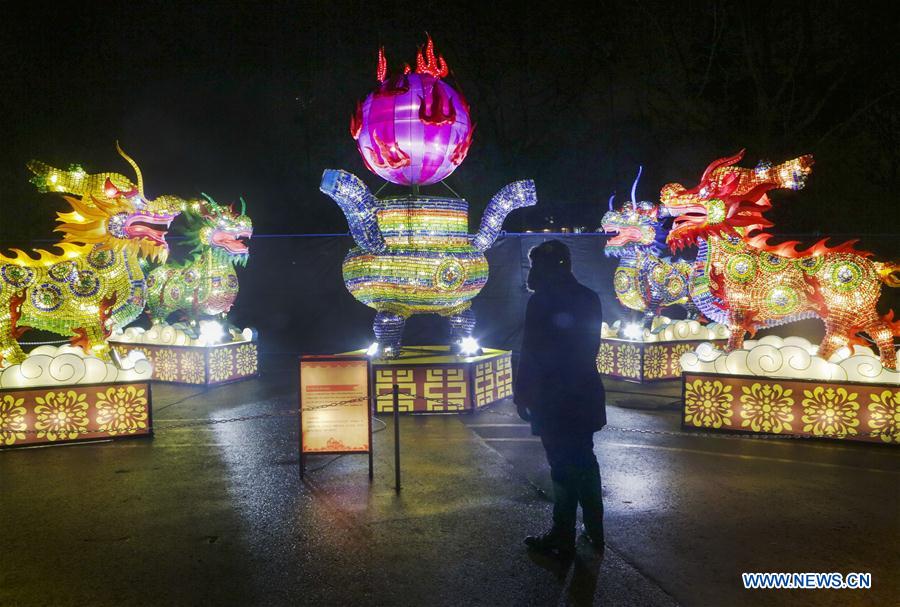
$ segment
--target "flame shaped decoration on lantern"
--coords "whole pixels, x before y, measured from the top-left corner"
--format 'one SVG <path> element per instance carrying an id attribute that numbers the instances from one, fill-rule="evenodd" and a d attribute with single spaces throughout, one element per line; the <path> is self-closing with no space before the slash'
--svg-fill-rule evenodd
<path id="1" fill-rule="evenodd" d="M 387 144 L 378 137 L 377 133 L 373 131 L 372 138 L 378 147 L 377 151 L 368 147 L 369 157 L 372 164 L 376 167 L 382 169 L 399 169 L 410 165 L 410 157 L 401 149 L 395 144 Z"/>
<path id="2" fill-rule="evenodd" d="M 428 74 L 435 78 L 440 79 L 446 77 L 449 73 L 448 67 L 443 57 L 439 55 L 435 56 L 433 41 L 429 35 L 426 47 L 426 54 L 423 58 L 422 50 L 420 46 L 417 57 L 417 65 L 416 72 L 420 74 Z"/>
<path id="3" fill-rule="evenodd" d="M 390 74 L 383 47 L 379 49 L 376 74 L 378 85 L 357 107 L 351 117 L 350 131 L 367 168 L 385 180 L 401 185 L 428 185 L 446 179 L 463 160 L 471 144 L 474 125 L 471 121 L 468 104 L 461 94 L 443 80 L 450 72 L 445 59 L 435 51 L 434 43 L 429 36 L 424 47 L 418 49 L 414 71 L 405 63 L 400 73 Z"/>

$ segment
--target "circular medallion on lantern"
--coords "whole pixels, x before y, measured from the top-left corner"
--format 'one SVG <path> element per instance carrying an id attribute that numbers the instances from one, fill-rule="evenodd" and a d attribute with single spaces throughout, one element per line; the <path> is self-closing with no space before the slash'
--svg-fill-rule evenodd
<path id="1" fill-rule="evenodd" d="M 378 75 L 379 85 L 357 107 L 351 119 L 351 133 L 367 168 L 383 179 L 401 185 L 426 185 L 438 182 L 449 176 L 464 159 L 471 143 L 474 126 L 470 120 L 469 107 L 463 96 L 442 80 L 450 73 L 445 60 L 434 52 L 434 45 L 429 36 L 425 50 L 419 48 L 415 72 L 407 64 L 401 74 L 389 75 L 383 49 L 379 50 Z"/>
<path id="2" fill-rule="evenodd" d="M 58 282 L 68 282 L 74 279 L 77 272 L 77 267 L 74 261 L 64 261 L 52 265 L 47 272 L 49 277 Z"/>
<path id="3" fill-rule="evenodd" d="M 726 263 L 725 271 L 728 278 L 737 283 L 747 283 L 755 277 L 757 268 L 755 258 L 748 254 L 738 254 L 730 257 Z"/>
<path id="4" fill-rule="evenodd" d="M 62 293 L 59 287 L 50 283 L 44 283 L 31 290 L 31 304 L 38 310 L 44 312 L 51 312 L 59 308 L 63 301 Z"/>
<path id="5" fill-rule="evenodd" d="M 466 279 L 466 270 L 460 262 L 454 259 L 447 259 L 438 265 L 435 274 L 435 283 L 441 290 L 455 290 L 462 286 Z"/>
<path id="6" fill-rule="evenodd" d="M 614 274 L 614 288 L 616 293 L 623 294 L 628 292 L 632 287 L 633 282 L 630 274 L 623 268 L 617 268 Z"/>

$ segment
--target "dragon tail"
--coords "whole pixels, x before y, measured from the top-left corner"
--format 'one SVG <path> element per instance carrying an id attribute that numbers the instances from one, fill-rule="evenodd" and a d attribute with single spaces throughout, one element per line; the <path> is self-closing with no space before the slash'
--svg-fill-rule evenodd
<path id="1" fill-rule="evenodd" d="M 78 195 L 82 194 L 75 185 L 76 180 L 75 177 L 78 168 L 74 167 L 69 171 L 56 168 L 37 160 L 32 160 L 27 163 L 27 167 L 34 175 L 30 180 L 37 188 L 40 192 L 64 192 Z"/>
<path id="2" fill-rule="evenodd" d="M 83 196 L 89 193 L 95 180 L 93 175 L 89 175 L 77 164 L 70 165 L 68 169 L 59 169 L 39 160 L 33 160 L 25 164 L 34 175 L 30 180 L 40 192 L 59 192 L 76 196 Z"/>
<path id="3" fill-rule="evenodd" d="M 876 271 L 881 281 L 890 287 L 896 288 L 900 287 L 900 263 L 892 262 L 880 262 L 875 263 Z"/>

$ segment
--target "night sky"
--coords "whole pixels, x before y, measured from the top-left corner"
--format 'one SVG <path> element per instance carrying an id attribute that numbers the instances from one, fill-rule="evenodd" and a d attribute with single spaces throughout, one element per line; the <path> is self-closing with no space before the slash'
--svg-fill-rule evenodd
<path id="1" fill-rule="evenodd" d="M 774 194 L 777 231 L 885 235 L 900 233 L 897 207 L 900 137 L 896 20 L 873 8 L 850 2 L 659 3 L 599 2 L 588 8 L 565 4 L 416 2 L 232 3 L 203 6 L 155 1 L 134 9 L 133 3 L 71 4 L 65 8 L 38 5 L 2 9 L 0 93 L 0 235 L 6 242 L 50 237 L 53 211 L 63 205 L 33 191 L 24 163 L 34 157 L 64 166 L 77 161 L 90 171 L 128 171 L 113 149 L 116 139 L 143 166 L 148 194 L 212 195 L 227 202 L 244 195 L 258 234 L 347 232 L 346 224 L 335 204 L 317 190 L 323 168 L 343 168 L 362 176 L 374 189 L 381 183 L 363 167 L 347 128 L 351 109 L 374 86 L 377 47 L 384 44 L 391 67 L 413 60 L 428 31 L 452 69 L 450 80 L 466 94 L 478 126 L 469 157 L 447 182 L 471 202 L 473 230 L 487 199 L 506 182 L 531 176 L 538 183 L 539 207 L 509 217 L 508 230 L 569 224 L 597 227 L 610 192 L 626 193 L 639 163 L 645 166 L 640 196 L 652 201 L 663 183 L 676 180 L 693 185 L 709 161 L 747 147 L 747 165 L 765 157 L 777 162 L 811 151 L 817 159 L 807 190 Z"/>

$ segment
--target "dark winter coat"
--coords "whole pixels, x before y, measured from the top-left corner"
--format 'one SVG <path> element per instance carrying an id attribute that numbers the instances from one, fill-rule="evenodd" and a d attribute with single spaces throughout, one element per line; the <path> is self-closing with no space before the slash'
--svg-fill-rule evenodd
<path id="1" fill-rule="evenodd" d="M 537 290 L 531 297 L 527 307 L 522 348 L 514 386 L 514 400 L 518 407 L 526 406 L 530 412 L 533 435 L 566 434 L 598 431 L 606 424 L 605 392 L 595 361 L 600 342 L 602 315 L 600 300 L 596 293 L 581 284 L 568 272 L 551 284 Z"/>

